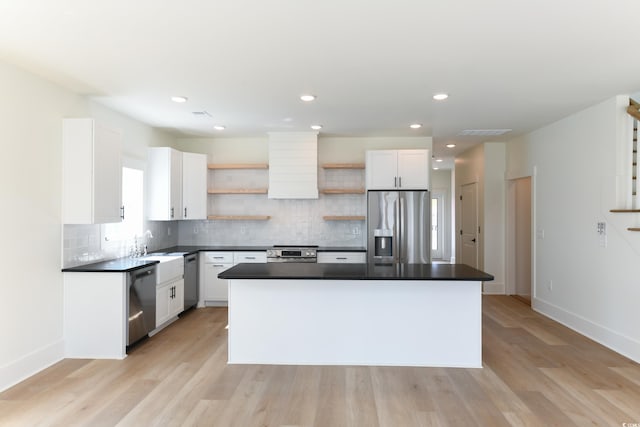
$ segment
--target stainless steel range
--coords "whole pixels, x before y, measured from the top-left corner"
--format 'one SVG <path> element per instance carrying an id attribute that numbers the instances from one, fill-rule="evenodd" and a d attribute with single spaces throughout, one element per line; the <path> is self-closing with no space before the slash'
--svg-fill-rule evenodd
<path id="1" fill-rule="evenodd" d="M 273 248 L 267 250 L 267 262 L 292 262 L 315 263 L 317 262 L 317 246 L 300 246 L 278 245 L 274 245 Z"/>

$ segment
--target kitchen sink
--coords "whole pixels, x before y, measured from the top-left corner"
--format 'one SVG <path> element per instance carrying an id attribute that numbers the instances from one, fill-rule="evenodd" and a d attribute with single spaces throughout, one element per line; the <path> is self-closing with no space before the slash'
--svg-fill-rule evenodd
<path id="1" fill-rule="evenodd" d="M 157 261 L 160 263 L 156 265 L 156 272 L 157 284 L 160 284 L 172 279 L 183 276 L 184 272 L 184 256 L 179 256 L 159 255 L 148 255 L 139 258 L 142 260 Z"/>

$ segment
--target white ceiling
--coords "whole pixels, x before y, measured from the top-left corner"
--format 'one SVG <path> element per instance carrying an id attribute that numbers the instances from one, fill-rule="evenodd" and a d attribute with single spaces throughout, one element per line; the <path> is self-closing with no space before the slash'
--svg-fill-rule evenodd
<path id="1" fill-rule="evenodd" d="M 352 136 L 434 136 L 434 151 L 437 156 L 450 156 L 479 141 L 508 139 L 554 121 L 611 96 L 640 91 L 640 2 L 636 0 L 543 0 L 533 1 L 501 0 L 189 0 L 0 0 L 0 59 L 24 67 L 153 126 L 190 136 L 255 136 L 271 131 L 308 130 L 312 122 L 325 125 L 320 134 Z M 510 128 L 514 131 L 502 137 L 455 136 L 464 129 Z M 305 92 L 319 96 L 315 102 L 307 105 L 297 98 Z M 440 103 L 432 100 L 433 93 L 448 92 L 451 98 Z M 184 95 L 190 99 L 184 105 L 169 101 L 171 95 Z M 191 112 L 205 110 L 212 116 L 196 117 Z M 425 125 L 421 130 L 408 129 L 414 121 Z M 450 141 L 459 145 L 453 151 L 443 148 Z M 213 124 L 224 124 L 228 129 L 215 132 Z"/>

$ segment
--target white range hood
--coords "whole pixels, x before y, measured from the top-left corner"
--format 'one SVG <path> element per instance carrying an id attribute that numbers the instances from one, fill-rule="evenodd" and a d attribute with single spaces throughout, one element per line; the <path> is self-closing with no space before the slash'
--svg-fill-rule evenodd
<path id="1" fill-rule="evenodd" d="M 270 132 L 269 137 L 269 184 L 268 197 L 274 199 L 318 199 L 318 180 L 317 175 L 318 171 L 317 154 L 317 132 Z"/>

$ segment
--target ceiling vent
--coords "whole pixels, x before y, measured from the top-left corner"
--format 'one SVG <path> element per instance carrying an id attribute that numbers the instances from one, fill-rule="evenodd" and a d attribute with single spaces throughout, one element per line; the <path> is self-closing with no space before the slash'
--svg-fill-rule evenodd
<path id="1" fill-rule="evenodd" d="M 493 136 L 502 135 L 506 133 L 511 132 L 512 129 L 467 129 L 469 130 L 464 130 L 458 133 L 458 136 Z"/>
<path id="2" fill-rule="evenodd" d="M 191 113 L 195 116 L 208 117 L 212 117 L 211 114 L 206 111 L 195 111 Z"/>

